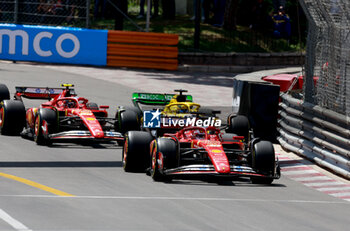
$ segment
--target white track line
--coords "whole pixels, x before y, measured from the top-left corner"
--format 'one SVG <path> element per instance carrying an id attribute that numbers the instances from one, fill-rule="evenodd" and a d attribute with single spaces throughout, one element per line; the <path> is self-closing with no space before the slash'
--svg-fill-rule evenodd
<path id="1" fill-rule="evenodd" d="M 1 208 L 0 211 L 0 218 L 13 227 L 14 229 L 22 231 L 31 231 L 31 230 L 21 223 L 12 217 L 4 211 Z"/>
<path id="2" fill-rule="evenodd" d="M 283 200 L 253 199 L 245 198 L 247 199 L 241 198 L 242 199 L 236 198 L 238 199 L 232 198 L 213 198 L 179 197 L 162 197 L 132 196 L 134 197 L 128 196 L 85 196 L 63 197 L 51 195 L 0 195 L 0 197 L 11 197 L 34 198 L 50 198 L 62 200 L 73 199 L 73 200 L 82 199 L 99 199 L 106 200 L 104 199 L 111 200 L 146 200 L 144 201 L 151 200 L 166 200 L 189 201 L 218 201 L 218 202 L 222 201 L 241 202 L 260 202 L 264 203 L 268 202 L 285 203 L 300 203 L 321 204 L 349 204 L 345 201 L 320 201 L 314 200 L 316 201 L 310 200 Z"/>

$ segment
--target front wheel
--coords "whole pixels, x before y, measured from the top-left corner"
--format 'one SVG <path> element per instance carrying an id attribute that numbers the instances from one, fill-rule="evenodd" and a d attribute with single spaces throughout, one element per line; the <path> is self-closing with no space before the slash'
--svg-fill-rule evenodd
<path id="1" fill-rule="evenodd" d="M 49 137 L 49 134 L 57 131 L 58 124 L 57 123 L 57 112 L 51 109 L 46 108 L 43 108 L 39 109 L 38 114 L 35 119 L 34 132 L 34 141 L 39 145 L 47 145 L 51 144 L 51 141 Z"/>
<path id="2" fill-rule="evenodd" d="M 150 144 L 153 138 L 150 133 L 142 131 L 130 131 L 126 133 L 125 138 L 122 155 L 123 168 L 125 172 L 141 172 L 145 171 L 148 166 L 149 168 L 149 162 Z"/>
<path id="3" fill-rule="evenodd" d="M 271 142 L 267 141 L 257 141 L 255 144 L 253 141 L 252 154 L 252 166 L 253 168 L 257 173 L 265 175 L 267 177 L 252 177 L 251 180 L 253 184 L 270 184 L 273 182 L 273 178 L 275 174 L 275 154 L 273 146 Z"/>
<path id="4" fill-rule="evenodd" d="M 151 175 L 154 181 L 168 181 L 172 179 L 165 175 L 165 170 L 174 168 L 178 166 L 178 147 L 177 142 L 173 140 L 168 138 L 159 138 L 154 141 L 153 142 L 151 146 Z"/>

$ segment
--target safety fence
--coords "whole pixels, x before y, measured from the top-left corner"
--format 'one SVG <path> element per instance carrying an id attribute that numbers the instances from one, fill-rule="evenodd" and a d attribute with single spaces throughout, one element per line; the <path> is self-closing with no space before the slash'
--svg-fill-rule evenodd
<path id="1" fill-rule="evenodd" d="M 64 26 L 71 26 L 89 28 L 90 21 L 89 16 L 90 7 L 91 1 L 87 0 L 0 0 L 0 23 L 8 23 L 32 25 L 41 25 Z"/>
<path id="2" fill-rule="evenodd" d="M 151 68 L 169 70 L 176 70 L 178 66 L 178 50 L 177 46 L 178 42 L 178 35 L 171 34 L 138 32 L 114 31 L 109 31 L 108 34 L 107 57 L 107 66 L 126 67 Z"/>
<path id="3" fill-rule="evenodd" d="M 280 118 L 278 130 L 279 134 L 278 141 L 285 148 L 311 160 L 321 166 L 329 169 L 345 178 L 350 179 L 350 102 L 349 94 L 350 52 L 349 34 L 350 28 L 350 2 L 346 0 L 299 0 L 308 20 L 308 30 L 305 71 L 303 89 L 299 95 L 300 100 L 283 93 L 279 114 Z M 316 84 L 314 80 L 316 76 L 318 80 Z"/>
<path id="4" fill-rule="evenodd" d="M 308 21 L 308 32 L 305 73 L 306 77 L 304 93 L 306 101 L 334 111 L 344 115 L 350 116 L 350 100 L 349 96 L 350 74 L 350 40 L 349 36 L 350 26 L 350 0 L 298 0 L 306 13 Z M 319 81 L 316 89 L 312 80 L 313 76 L 319 76 Z"/>
<path id="5" fill-rule="evenodd" d="M 280 118 L 278 131 L 279 133 L 278 140 L 281 146 L 302 156 L 313 161 L 317 164 L 325 168 L 329 169 L 345 178 L 350 180 L 350 118 L 346 116 L 310 103 L 304 102 L 294 98 L 286 94 L 282 94 L 279 113 Z"/>
<path id="6" fill-rule="evenodd" d="M 273 26 L 268 23 L 264 23 L 264 29 L 249 29 L 251 14 L 245 13 L 251 11 L 251 3 L 246 3 L 250 1 L 240 1 L 243 9 L 238 18 L 244 18 L 241 23 L 243 28 L 237 30 L 225 29 L 221 26 L 214 23 L 214 9 L 212 4 L 210 11 L 210 21 L 201 24 L 200 35 L 200 45 L 199 49 L 194 49 L 194 22 L 190 20 L 193 15 L 193 0 L 177 0 L 172 2 L 177 4 L 174 8 L 170 0 L 150 1 L 153 3 L 152 14 L 157 14 L 158 17 L 152 15 L 149 26 L 145 16 L 141 19 L 137 18 L 140 11 L 140 0 L 47 0 L 0 0 L 0 23 L 8 23 L 30 25 L 58 26 L 87 28 L 106 29 L 119 28 L 115 26 L 117 21 L 124 26 L 124 30 L 139 31 L 148 31 L 157 32 L 178 33 L 180 37 L 179 50 L 185 52 L 225 52 L 229 51 L 242 52 L 267 52 L 296 51 L 298 41 L 296 40 L 297 30 L 293 29 L 292 37 L 289 39 L 278 39 L 273 36 Z M 122 16 L 123 20 L 116 20 L 116 15 L 123 8 L 118 4 L 122 2 L 128 2 L 128 8 L 126 12 L 122 12 Z M 164 14 L 170 10 L 175 14 L 176 7 L 186 10 L 176 16 L 168 18 Z M 295 28 L 297 19 L 291 16 L 292 24 Z M 266 12 L 264 21 L 270 18 Z M 179 6 L 184 6 L 187 1 L 187 7 L 182 8 Z M 173 28 L 181 28 L 181 30 L 173 30 Z"/>

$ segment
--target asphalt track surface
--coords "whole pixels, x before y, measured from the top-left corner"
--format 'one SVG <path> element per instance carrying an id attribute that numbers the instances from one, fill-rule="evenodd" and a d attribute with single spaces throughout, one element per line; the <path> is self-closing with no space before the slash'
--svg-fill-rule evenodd
<path id="1" fill-rule="evenodd" d="M 94 145 L 57 144 L 50 147 L 38 146 L 32 141 L 10 136 L 0 136 L 0 230 L 175 230 L 287 230 L 348 230 L 349 226 L 350 203 L 315 190 L 284 176 L 269 186 L 253 185 L 246 181 L 225 182 L 221 184 L 196 181 L 173 181 L 173 183 L 154 183 L 151 178 L 141 173 L 125 173 L 122 168 L 120 147 L 112 145 Z M 69 67 L 43 68 L 44 67 L 1 62 L 0 67 L 0 82 L 9 86 L 12 95 L 15 86 L 57 86 L 62 83 L 75 83 L 78 94 L 100 104 L 111 105 L 111 114 L 117 105 L 130 104 L 131 93 L 139 90 L 136 85 L 125 86 L 112 81 L 88 77 L 81 72 L 67 71 Z M 39 102 L 26 102 L 27 106 L 35 105 Z M 97 72 L 103 73 L 103 69 L 93 69 Z M 138 72 L 139 76 L 144 72 Z"/>

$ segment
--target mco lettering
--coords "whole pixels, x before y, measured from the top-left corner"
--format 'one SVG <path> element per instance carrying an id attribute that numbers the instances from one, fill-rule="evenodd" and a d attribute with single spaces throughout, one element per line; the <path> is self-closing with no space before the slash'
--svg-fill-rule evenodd
<path id="1" fill-rule="evenodd" d="M 58 54 L 62 57 L 67 58 L 71 58 L 77 55 L 80 49 L 80 42 L 78 38 L 74 35 L 69 33 L 64 33 L 57 38 L 55 45 L 56 50 Z M 22 30 L 16 30 L 0 29 L 0 54 L 2 54 L 3 38 L 5 35 L 9 37 L 9 48 L 8 53 L 12 55 L 16 54 L 16 37 L 20 37 L 22 41 L 22 55 L 28 55 L 29 45 L 29 37 L 27 32 Z M 40 32 L 34 37 L 33 42 L 33 48 L 37 55 L 44 57 L 48 57 L 53 55 L 52 50 L 43 50 L 40 45 L 41 40 L 45 38 L 50 39 L 52 38 L 53 34 L 49 32 Z M 62 49 L 62 43 L 66 40 L 70 40 L 74 43 L 74 47 L 72 51 L 67 52 Z"/>

